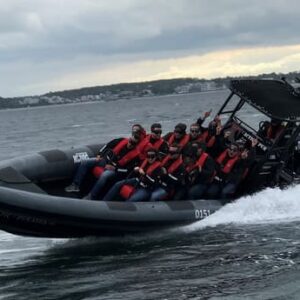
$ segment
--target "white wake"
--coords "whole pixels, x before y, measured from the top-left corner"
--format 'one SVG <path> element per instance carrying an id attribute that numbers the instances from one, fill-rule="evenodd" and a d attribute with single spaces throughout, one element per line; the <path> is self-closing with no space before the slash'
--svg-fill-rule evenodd
<path id="1" fill-rule="evenodd" d="M 277 188 L 273 189 L 269 188 L 251 196 L 243 197 L 232 203 L 228 204 L 218 211 L 209 217 L 192 225 L 185 227 L 188 230 L 195 230 L 206 227 L 212 227 L 223 224 L 259 224 L 277 222 L 285 222 L 300 221 L 300 185 L 296 185 L 284 190 Z"/>

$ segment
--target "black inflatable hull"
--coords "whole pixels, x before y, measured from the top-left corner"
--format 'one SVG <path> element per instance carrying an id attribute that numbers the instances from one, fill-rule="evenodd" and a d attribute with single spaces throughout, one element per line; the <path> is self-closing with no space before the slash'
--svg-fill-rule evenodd
<path id="1" fill-rule="evenodd" d="M 0 163 L 0 229 L 11 233 L 25 236 L 63 238 L 73 238 L 91 236 L 116 236 L 161 230 L 177 226 L 187 225 L 205 218 L 219 209 L 222 205 L 219 201 L 213 200 L 176 201 L 135 203 L 94 201 L 66 197 L 63 193 L 59 195 L 59 183 L 69 181 L 75 169 L 74 158 L 79 153 L 87 153 L 89 157 L 95 154 L 93 149 L 98 149 L 99 145 L 64 151 L 54 150 L 23 158 Z M 42 187 L 50 183 L 57 183 L 56 189 L 46 189 L 47 193 Z"/>

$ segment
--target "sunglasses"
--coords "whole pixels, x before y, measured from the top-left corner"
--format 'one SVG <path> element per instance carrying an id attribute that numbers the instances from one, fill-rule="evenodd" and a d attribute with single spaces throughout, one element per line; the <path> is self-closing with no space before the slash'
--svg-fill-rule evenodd
<path id="1" fill-rule="evenodd" d="M 157 157 L 156 156 L 155 154 L 147 154 L 147 158 L 149 159 L 153 159 Z"/>
<path id="2" fill-rule="evenodd" d="M 179 130 L 175 130 L 174 132 L 179 134 L 183 134 L 183 132 Z"/>
<path id="3" fill-rule="evenodd" d="M 152 130 L 152 133 L 156 134 L 159 135 L 157 134 L 162 134 L 162 130 Z"/>
<path id="4" fill-rule="evenodd" d="M 199 133 L 201 131 L 197 129 L 190 129 L 190 132 L 193 133 Z"/>

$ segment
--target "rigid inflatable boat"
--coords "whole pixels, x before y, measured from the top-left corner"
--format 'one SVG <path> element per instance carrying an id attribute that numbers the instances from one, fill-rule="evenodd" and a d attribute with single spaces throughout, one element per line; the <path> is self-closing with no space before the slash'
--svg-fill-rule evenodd
<path id="1" fill-rule="evenodd" d="M 221 207 L 221 203 L 217 201 L 208 201 L 204 200 L 194 201 L 170 201 L 137 203 L 96 201 L 81 199 L 74 193 L 70 199 L 70 193 L 65 193 L 64 188 L 70 181 L 75 170 L 76 163 L 81 159 L 95 156 L 102 145 L 93 145 L 65 151 L 53 150 L 39 153 L 34 155 L 3 162 L 0 165 L 0 228 L 11 233 L 27 236 L 64 238 L 91 236 L 112 236 L 156 230 L 173 226 L 189 224 L 208 216 Z"/>
<path id="2" fill-rule="evenodd" d="M 92 236 L 115 236 L 161 230 L 176 226 L 187 225 L 207 217 L 222 207 L 222 202 L 218 200 L 192 200 L 131 203 L 113 201 L 109 202 L 81 199 L 82 195 L 65 193 L 64 188 L 70 184 L 78 163 L 82 160 L 91 157 L 95 157 L 102 145 L 98 144 L 65 150 L 49 150 L 32 155 L 0 162 L 0 229 L 15 234 L 26 236 L 64 238 Z M 240 80 L 231 82 L 231 93 L 217 114 L 226 119 L 224 130 L 234 129 L 232 133 L 244 141 L 258 139 L 256 160 L 236 193 L 231 199 L 255 192 L 269 186 L 282 186 L 299 182 L 299 153 L 296 149 L 300 128 L 300 96 L 298 90 L 294 88 L 284 81 L 266 80 Z M 280 120 L 283 129 L 275 140 L 270 140 L 259 132 L 261 128 L 253 128 L 240 118 L 248 111 L 245 104 L 262 113 L 263 117 Z"/>

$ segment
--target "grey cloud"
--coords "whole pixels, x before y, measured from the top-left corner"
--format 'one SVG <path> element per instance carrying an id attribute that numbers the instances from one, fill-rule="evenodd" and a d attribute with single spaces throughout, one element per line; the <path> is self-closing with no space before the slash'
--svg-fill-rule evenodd
<path id="1" fill-rule="evenodd" d="M 14 70 L 19 62 L 24 62 L 38 73 L 46 77 L 53 64 L 63 72 L 79 68 L 78 61 L 82 61 L 91 66 L 96 58 L 98 63 L 103 65 L 129 59 L 155 58 L 172 57 L 184 54 L 198 54 L 210 51 L 245 46 L 270 45 L 282 45 L 299 43 L 300 13 L 298 1 L 294 0 L 287 1 L 275 0 L 254 0 L 250 1 L 230 0 L 217 1 L 207 0 L 175 0 L 171 1 L 157 0 L 116 0 L 112 1 L 74 0 L 30 0 L 24 1 L 12 0 L 8 1 L 0 0 L 0 67 L 9 71 L 10 64 Z M 18 72 L 24 76 L 20 67 Z"/>

